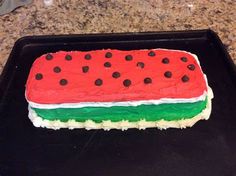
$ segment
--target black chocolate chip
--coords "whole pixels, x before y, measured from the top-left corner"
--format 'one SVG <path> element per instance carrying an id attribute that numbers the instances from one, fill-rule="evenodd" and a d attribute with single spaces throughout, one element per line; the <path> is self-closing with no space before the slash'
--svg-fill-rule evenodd
<path id="1" fill-rule="evenodd" d="M 60 73 L 61 72 L 61 68 L 57 66 L 53 68 L 53 71 L 56 73 Z"/>
<path id="2" fill-rule="evenodd" d="M 52 54 L 47 54 L 46 56 L 46 60 L 52 60 L 53 58 Z"/>
<path id="3" fill-rule="evenodd" d="M 43 77 L 44 76 L 40 73 L 37 73 L 35 76 L 36 81 L 37 80 L 41 80 Z"/>
<path id="4" fill-rule="evenodd" d="M 95 85 L 97 86 L 101 86 L 103 83 L 102 79 L 98 79 L 96 80 L 95 81 Z"/>
<path id="5" fill-rule="evenodd" d="M 186 75 L 185 75 L 181 78 L 183 82 L 188 82 L 189 81 L 189 77 Z"/>
<path id="6" fill-rule="evenodd" d="M 188 69 L 192 71 L 195 70 L 195 65 L 191 64 L 190 63 L 187 67 Z"/>
<path id="7" fill-rule="evenodd" d="M 92 58 L 90 54 L 86 54 L 84 58 L 87 60 L 90 60 Z"/>
<path id="8" fill-rule="evenodd" d="M 189 60 L 185 57 L 181 57 L 181 59 L 183 62 L 187 62 Z"/>
<path id="9" fill-rule="evenodd" d="M 120 73 L 118 72 L 113 72 L 112 77 L 115 78 L 119 78 L 120 77 Z"/>
<path id="10" fill-rule="evenodd" d="M 111 67 L 111 63 L 109 62 L 105 62 L 104 65 L 104 67 Z"/>
<path id="11" fill-rule="evenodd" d="M 148 84 L 152 83 L 152 79 L 148 77 L 144 79 L 144 83 L 147 84 Z"/>
<path id="12" fill-rule="evenodd" d="M 126 55 L 125 58 L 126 61 L 131 61 L 133 59 L 132 55 Z"/>
<path id="13" fill-rule="evenodd" d="M 171 78 L 172 77 L 172 73 L 170 71 L 166 71 L 164 74 L 165 77 L 167 78 Z"/>
<path id="14" fill-rule="evenodd" d="M 129 87 L 131 85 L 131 81 L 129 79 L 125 79 L 123 82 L 123 84 L 125 87 Z"/>
<path id="15" fill-rule="evenodd" d="M 142 68 L 144 68 L 145 64 L 142 62 L 138 62 L 137 65 L 137 67 Z"/>
<path id="16" fill-rule="evenodd" d="M 112 53 L 111 52 L 107 52 L 105 55 L 106 58 L 111 58 L 112 57 Z"/>
<path id="17" fill-rule="evenodd" d="M 68 61 L 72 60 L 72 56 L 68 54 L 65 56 L 66 61 L 67 60 Z"/>
<path id="18" fill-rule="evenodd" d="M 60 85 L 64 86 L 65 85 L 69 82 L 65 79 L 61 79 L 60 81 Z"/>
<path id="19" fill-rule="evenodd" d="M 87 73 L 89 70 L 89 66 L 83 66 L 82 69 L 83 73 Z"/>
<path id="20" fill-rule="evenodd" d="M 169 63 L 169 59 L 167 58 L 163 58 L 162 61 L 163 64 L 168 64 Z"/>
<path id="21" fill-rule="evenodd" d="M 156 55 L 154 51 L 151 51 L 147 54 L 152 57 Z"/>

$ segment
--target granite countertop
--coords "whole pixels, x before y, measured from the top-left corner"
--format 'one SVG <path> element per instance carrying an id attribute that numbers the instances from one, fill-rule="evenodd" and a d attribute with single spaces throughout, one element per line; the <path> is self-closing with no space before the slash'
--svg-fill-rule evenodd
<path id="1" fill-rule="evenodd" d="M 58 1 L 54 0 L 54 4 L 50 6 L 45 6 L 42 0 L 34 0 L 32 4 L 18 8 L 13 12 L 0 17 L 0 73 L 16 40 L 21 37 L 28 35 L 59 34 L 103 33 L 120 32 L 166 31 L 200 29 L 205 29 L 210 28 L 218 34 L 225 45 L 236 65 L 236 0 L 210 0 L 206 1 L 198 0 L 194 1 L 190 0 L 174 0 L 170 1 L 160 0 L 145 0 L 141 1 L 131 0 L 86 0 L 82 1 L 74 0 L 67 1 L 63 0 Z"/>

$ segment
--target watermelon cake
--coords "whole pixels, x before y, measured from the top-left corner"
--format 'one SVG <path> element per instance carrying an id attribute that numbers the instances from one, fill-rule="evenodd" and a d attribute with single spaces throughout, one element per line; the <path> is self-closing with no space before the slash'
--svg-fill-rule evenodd
<path id="1" fill-rule="evenodd" d="M 209 118 L 211 111 L 211 100 L 213 96 L 212 90 L 208 85 L 207 79 L 202 70 L 196 55 L 190 53 L 185 51 L 161 49 L 132 50 L 126 51 L 111 49 L 105 49 L 103 50 L 81 51 L 73 51 L 69 52 L 63 51 L 45 54 L 36 59 L 31 68 L 26 85 L 25 97 L 29 104 L 29 116 L 35 127 L 44 127 L 53 129 L 68 128 L 102 129 L 106 130 L 113 129 L 118 129 L 125 130 L 129 128 L 135 128 L 142 129 L 155 127 L 160 129 L 175 128 L 183 128 L 190 127 L 200 120 Z"/>

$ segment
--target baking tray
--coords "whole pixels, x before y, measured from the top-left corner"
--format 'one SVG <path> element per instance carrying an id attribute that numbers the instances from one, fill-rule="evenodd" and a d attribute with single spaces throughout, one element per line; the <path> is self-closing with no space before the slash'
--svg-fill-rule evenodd
<path id="1" fill-rule="evenodd" d="M 25 175 L 43 176 L 48 175 L 58 175 L 105 176 L 109 175 L 116 176 L 141 176 L 158 175 L 167 176 L 180 175 L 197 176 L 214 175 L 227 176 L 236 175 L 236 71 L 233 63 L 217 35 L 212 30 L 202 30 L 198 31 L 162 32 L 111 34 L 73 35 L 51 36 L 30 36 L 19 39 L 15 44 L 2 74 L 0 82 L 0 175 Z M 34 127 L 27 116 L 27 103 L 24 97 L 25 85 L 30 68 L 34 60 L 39 56 L 48 52 L 55 52 L 59 50 L 90 50 L 111 48 L 124 50 L 154 48 L 162 48 L 186 50 L 198 55 L 203 70 L 206 74 L 210 85 L 214 92 L 212 115 L 208 121 L 200 121 L 194 127 L 181 130 L 177 129 L 160 130 L 156 129 L 139 130 L 133 129 L 126 131 L 113 130 L 109 131 L 97 130 L 87 131 L 83 129 L 70 130 L 64 129 L 57 131 Z"/>

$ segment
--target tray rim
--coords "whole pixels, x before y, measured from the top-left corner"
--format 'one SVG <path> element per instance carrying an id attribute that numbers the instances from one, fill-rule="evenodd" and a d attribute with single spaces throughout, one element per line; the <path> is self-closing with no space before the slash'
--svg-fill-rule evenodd
<path id="1" fill-rule="evenodd" d="M 19 38 L 15 43 L 7 61 L 2 73 L 0 76 L 0 107 L 1 109 L 1 104 L 4 100 L 4 96 L 7 92 L 3 92 L 3 94 L 1 94 L 1 87 L 2 89 L 4 83 L 7 83 L 7 87 L 11 85 L 11 83 L 10 79 L 11 79 L 14 72 L 14 71 L 10 69 L 14 66 L 14 60 L 17 58 L 13 58 L 18 54 L 14 52 L 21 50 L 24 46 L 24 42 L 32 39 L 36 41 L 39 39 L 46 39 L 51 38 L 49 39 L 70 37 L 72 38 L 75 37 L 85 37 L 89 36 L 94 37 L 100 36 L 101 37 L 105 37 L 111 35 L 108 33 L 104 34 L 82 34 L 62 35 L 51 35 L 31 36 L 27 36 Z M 224 55 L 224 59 L 226 60 L 227 64 L 231 68 L 232 72 L 236 75 L 236 67 L 233 62 L 229 54 L 218 36 L 215 32 L 209 29 L 205 30 L 193 30 L 194 34 L 198 32 L 199 32 L 207 38 L 213 38 L 211 39 L 217 43 L 214 44 L 218 46 L 216 47 L 220 47 L 221 51 Z M 186 34 L 186 31 L 167 31 L 164 31 L 160 32 L 151 32 L 131 33 L 114 33 L 110 34 L 115 36 L 118 35 L 124 36 L 141 35 L 149 34 L 152 35 L 157 35 L 155 34 L 161 35 L 165 35 L 178 33 L 178 34 L 182 35 Z M 193 31 L 187 31 L 191 33 Z M 1 119 L 1 113 L 0 115 L 0 121 Z M 9 173 L 11 173 L 11 170 L 9 170 Z M 7 91 L 8 87 L 7 89 L 3 91 Z M 236 77 L 235 75 L 235 79 L 236 81 Z"/>

